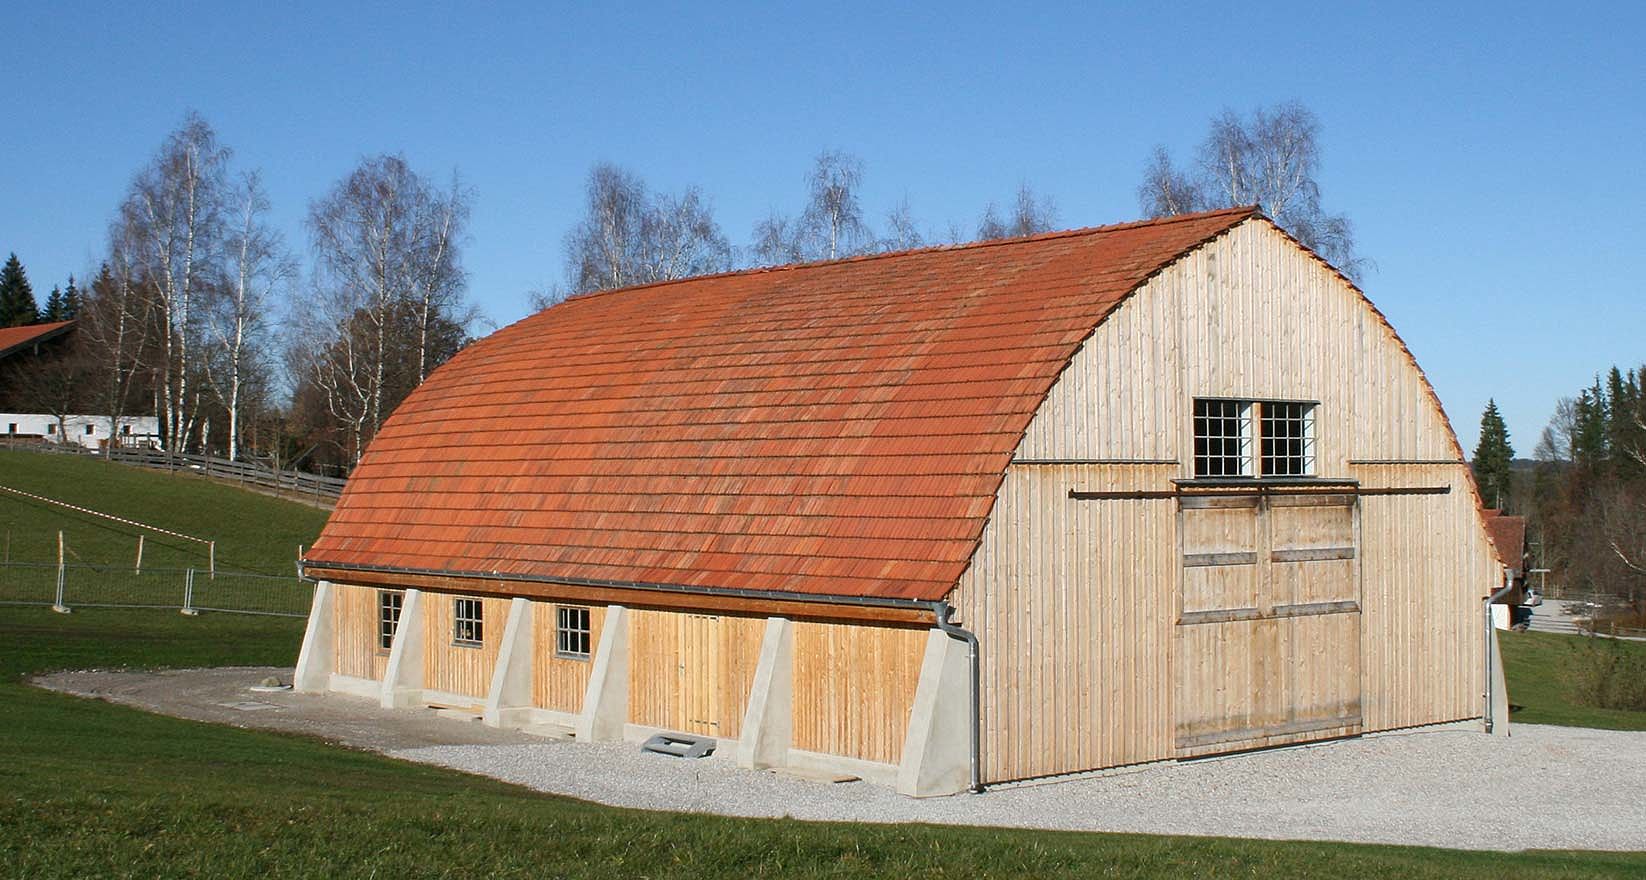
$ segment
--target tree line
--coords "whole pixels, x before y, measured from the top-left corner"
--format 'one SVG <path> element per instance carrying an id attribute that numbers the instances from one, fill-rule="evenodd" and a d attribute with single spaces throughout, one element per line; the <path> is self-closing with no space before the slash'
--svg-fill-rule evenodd
<path id="1" fill-rule="evenodd" d="M 0 326 L 75 319 L 76 331 L 50 355 L 11 365 L 0 379 L 0 403 L 16 410 L 106 417 L 112 426 L 132 414 L 154 415 L 164 448 L 258 458 L 278 466 L 347 471 L 395 407 L 437 367 L 465 346 L 483 319 L 471 302 L 462 257 L 475 195 L 456 172 L 438 182 L 392 152 L 363 158 L 307 204 L 302 254 L 269 222 L 271 204 L 258 170 L 241 168 L 207 121 L 191 112 L 138 171 L 112 214 L 101 256 L 84 286 L 72 277 L 39 308 L 15 254 L 0 271 Z M 734 245 L 715 217 L 711 198 L 694 185 L 675 193 L 654 191 L 637 173 L 603 162 L 588 171 L 581 216 L 563 239 L 563 279 L 526 294 L 535 309 L 572 295 L 724 271 L 1040 233 L 1060 225 L 1055 201 L 1024 182 L 1008 200 L 985 205 L 972 223 L 935 230 L 919 222 L 906 198 L 878 215 L 863 204 L 864 163 L 847 152 L 818 153 L 800 182 L 794 211 L 774 210 L 754 224 L 743 245 Z M 1163 147 L 1154 153 L 1137 192 L 1140 209 L 1149 218 L 1236 204 L 1258 204 L 1293 235 L 1353 275 L 1361 270 L 1347 219 L 1320 209 L 1320 123 L 1306 107 L 1293 103 L 1212 120 L 1193 172 L 1177 170 Z"/>
<path id="2" fill-rule="evenodd" d="M 1554 415 L 1535 446 L 1532 469 L 1515 472 L 1508 506 L 1528 517 L 1528 529 L 1535 544 L 1533 562 L 1551 570 L 1551 578 L 1569 588 L 1627 597 L 1639 612 L 1646 612 L 1646 366 L 1626 370 L 1614 367 L 1587 387 L 1557 401 Z"/>

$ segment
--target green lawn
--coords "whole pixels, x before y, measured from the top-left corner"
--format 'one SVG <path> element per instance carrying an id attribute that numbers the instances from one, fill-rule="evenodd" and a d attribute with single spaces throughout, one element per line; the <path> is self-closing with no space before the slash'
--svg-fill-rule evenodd
<path id="1" fill-rule="evenodd" d="M 292 663 L 302 621 L 207 615 L 193 619 L 166 612 L 90 610 L 63 617 L 39 608 L 0 608 L 0 743 L 10 759 L 0 764 L 0 875 L 19 877 L 819 877 L 942 876 L 965 877 L 1362 877 L 1369 878 L 1634 877 L 1646 874 L 1646 854 L 1536 853 L 1511 855 L 1396 847 L 916 826 L 884 826 L 748 820 L 634 812 L 545 796 L 493 781 L 356 752 L 297 737 L 194 723 L 40 691 L 18 683 L 20 674 L 47 669 Z"/>
<path id="2" fill-rule="evenodd" d="M 297 546 L 312 544 L 328 512 L 251 492 L 188 474 L 172 474 L 110 463 L 88 457 L 0 450 L 0 484 L 215 542 L 219 571 L 244 571 L 284 575 L 293 573 Z M 135 556 L 137 529 L 0 492 L 0 537 L 12 562 L 56 563 L 58 530 L 65 532 L 70 562 L 132 564 Z M 203 545 L 150 533 L 145 539 L 144 568 L 205 567 L 207 553 Z"/>
<path id="3" fill-rule="evenodd" d="M 1646 730 L 1646 712 L 1594 708 L 1570 702 L 1562 670 L 1574 653 L 1584 647 L 1586 637 L 1536 632 L 1519 633 L 1500 631 L 1499 637 L 1510 701 L 1512 722 L 1548 724 L 1626 730 Z M 1620 649 L 1646 658 L 1646 643 L 1621 641 L 1614 643 Z"/>

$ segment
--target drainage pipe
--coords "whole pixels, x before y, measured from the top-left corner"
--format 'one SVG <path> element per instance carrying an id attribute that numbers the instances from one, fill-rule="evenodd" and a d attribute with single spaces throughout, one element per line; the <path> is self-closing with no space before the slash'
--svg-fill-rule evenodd
<path id="1" fill-rule="evenodd" d="M 1485 599 L 1483 604 L 1485 629 L 1483 650 L 1484 664 L 1484 703 L 1483 716 L 1485 732 L 1491 734 L 1494 728 L 1493 708 L 1494 704 L 1493 684 L 1495 677 L 1493 673 L 1494 655 L 1494 624 L 1491 606 L 1514 589 L 1514 569 L 1504 567 L 1504 586 Z"/>
<path id="2" fill-rule="evenodd" d="M 981 775 L 981 731 L 980 698 L 981 685 L 979 639 L 975 634 L 954 624 L 950 619 L 954 609 L 945 601 L 936 601 L 931 604 L 937 628 L 948 636 L 961 639 L 967 643 L 970 682 L 969 693 L 970 737 L 970 792 L 982 794 L 985 790 Z"/>

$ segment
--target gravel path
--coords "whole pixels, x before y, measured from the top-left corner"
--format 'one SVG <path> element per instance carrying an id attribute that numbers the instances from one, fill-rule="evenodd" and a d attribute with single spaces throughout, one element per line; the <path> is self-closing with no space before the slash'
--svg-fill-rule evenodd
<path id="1" fill-rule="evenodd" d="M 829 784 L 736 767 L 728 751 L 695 761 L 642 753 L 636 745 L 547 741 L 436 716 L 427 710 L 381 710 L 365 699 L 248 691 L 266 674 L 289 680 L 290 669 L 216 669 L 157 673 L 105 672 L 60 673 L 35 679 L 39 685 L 199 720 L 305 733 L 407 759 L 489 776 L 544 791 L 617 806 L 746 816 L 870 822 L 916 822 L 1285 839 L 1318 839 L 1480 849 L 1579 849 L 1646 850 L 1646 733 L 1515 724 L 1509 739 L 1484 736 L 1471 726 L 1438 728 L 1183 763 L 1167 762 L 1044 783 L 997 787 L 984 794 L 913 800 L 867 782 Z"/>
<path id="2" fill-rule="evenodd" d="M 1478 849 L 1646 850 L 1646 733 L 1519 725 L 1508 740 L 1458 728 L 1370 736 L 1356 740 L 1183 763 L 1165 763 L 1053 782 L 993 788 L 984 795 L 914 800 L 867 783 L 824 784 L 739 768 L 727 757 L 691 761 L 641 753 L 634 745 L 563 743 L 497 746 L 443 746 L 391 751 L 391 755 L 441 765 L 600 803 L 638 808 L 816 820 L 936 823 L 1283 839 L 1315 839 Z"/>

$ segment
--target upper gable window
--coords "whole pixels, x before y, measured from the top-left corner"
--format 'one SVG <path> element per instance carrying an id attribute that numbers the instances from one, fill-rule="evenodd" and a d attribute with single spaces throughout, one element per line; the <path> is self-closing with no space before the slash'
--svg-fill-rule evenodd
<path id="1" fill-rule="evenodd" d="M 1196 478 L 1225 479 L 1311 476 L 1315 473 L 1314 403 L 1298 401 L 1267 401 L 1201 398 L 1194 401 L 1194 474 Z"/>

